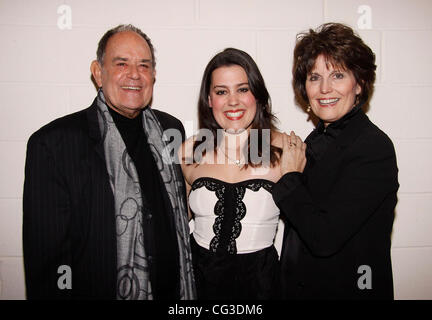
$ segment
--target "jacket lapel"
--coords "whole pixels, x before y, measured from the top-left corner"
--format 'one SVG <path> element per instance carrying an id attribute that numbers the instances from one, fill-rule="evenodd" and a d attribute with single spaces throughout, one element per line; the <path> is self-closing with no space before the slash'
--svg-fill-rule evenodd
<path id="1" fill-rule="evenodd" d="M 103 145 L 103 141 L 100 130 L 99 125 L 97 111 L 98 113 L 97 106 L 97 98 L 95 98 L 92 104 L 87 110 L 87 121 L 89 132 L 89 136 L 94 143 L 94 148 L 99 157 L 105 162 L 105 159 Z"/>

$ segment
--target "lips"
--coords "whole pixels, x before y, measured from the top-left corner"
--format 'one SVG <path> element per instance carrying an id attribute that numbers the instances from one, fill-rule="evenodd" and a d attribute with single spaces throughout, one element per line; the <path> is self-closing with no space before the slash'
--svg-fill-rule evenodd
<path id="1" fill-rule="evenodd" d="M 325 99 L 317 99 L 317 100 L 321 107 L 333 106 L 341 99 L 337 98 L 327 98 Z"/>
<path id="2" fill-rule="evenodd" d="M 245 110 L 236 109 L 236 110 L 225 111 L 224 113 L 226 117 L 226 118 L 233 121 L 241 119 L 244 115 L 245 114 Z"/>

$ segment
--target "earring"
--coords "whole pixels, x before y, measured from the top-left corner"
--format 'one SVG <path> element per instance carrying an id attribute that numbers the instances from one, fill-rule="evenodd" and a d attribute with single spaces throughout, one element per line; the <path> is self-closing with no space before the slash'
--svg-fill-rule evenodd
<path id="1" fill-rule="evenodd" d="M 358 105 L 359 103 L 359 94 L 357 94 L 355 98 L 354 106 Z"/>
<path id="2" fill-rule="evenodd" d="M 308 105 L 306 111 L 308 114 L 311 110 L 311 106 L 309 105 Z"/>

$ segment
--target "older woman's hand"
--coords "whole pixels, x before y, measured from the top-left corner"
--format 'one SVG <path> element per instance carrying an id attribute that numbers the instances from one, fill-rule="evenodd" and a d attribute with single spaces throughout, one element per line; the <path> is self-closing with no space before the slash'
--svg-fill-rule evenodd
<path id="1" fill-rule="evenodd" d="M 283 135 L 283 153 L 282 153 L 280 166 L 282 175 L 291 172 L 298 172 L 302 173 L 305 167 L 306 163 L 306 144 L 302 141 L 300 137 L 296 135 L 292 130 L 289 136 L 285 132 Z"/>

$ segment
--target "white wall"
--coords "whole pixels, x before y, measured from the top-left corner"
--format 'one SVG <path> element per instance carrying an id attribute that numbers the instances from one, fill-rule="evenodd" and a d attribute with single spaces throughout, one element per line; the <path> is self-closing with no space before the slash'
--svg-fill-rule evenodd
<path id="1" fill-rule="evenodd" d="M 1 41 L 0 80 L 0 299 L 25 299 L 22 257 L 21 230 L 22 226 L 22 193 L 26 142 L 30 134 L 51 120 L 89 105 L 95 96 L 95 90 L 90 80 L 89 64 L 94 59 L 98 40 L 106 30 L 120 23 L 134 23 L 150 36 L 156 49 L 157 63 L 157 80 L 153 105 L 178 117 L 192 128 L 190 121 L 196 122 L 196 105 L 198 89 L 204 66 L 214 54 L 226 47 L 231 46 L 246 50 L 256 59 L 272 97 L 274 109 L 281 122 L 280 129 L 287 131 L 293 129 L 304 138 L 312 128 L 305 114 L 294 104 L 291 83 L 292 52 L 296 33 L 328 21 L 345 22 L 354 27 L 377 54 L 378 72 L 375 94 L 371 102 L 369 117 L 393 139 L 396 148 L 400 173 L 400 189 L 393 235 L 392 253 L 394 272 L 395 298 L 400 299 L 432 299 L 432 216 L 432 172 L 429 158 L 432 154 L 432 128 L 427 125 L 432 119 L 431 97 L 432 81 L 432 0 L 426 0 L 217 0 L 125 0 L 121 1 L 101 0 L 43 0 L 35 1 L 13 0 L 0 0 L 0 37 Z"/>

